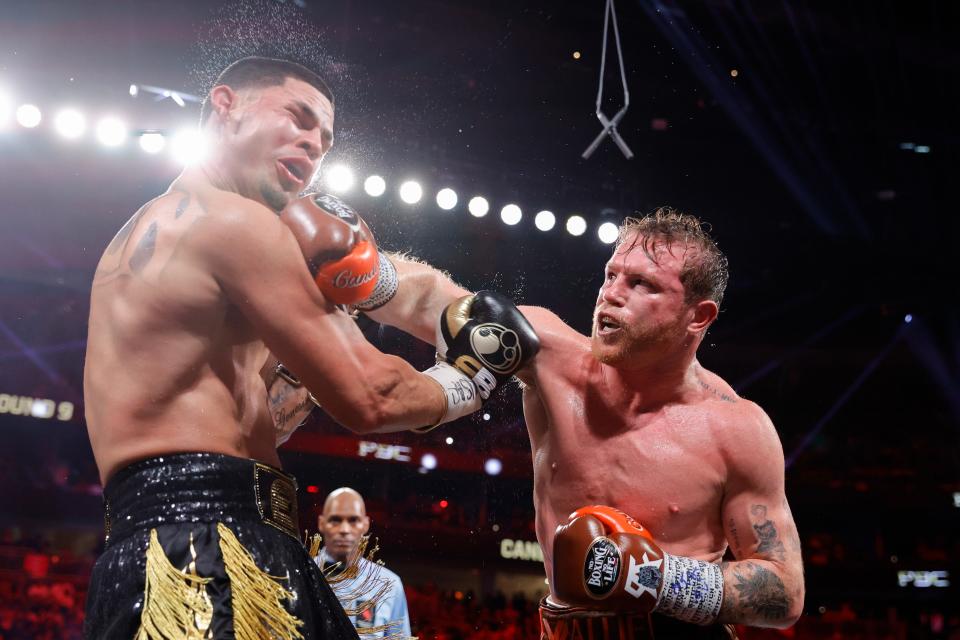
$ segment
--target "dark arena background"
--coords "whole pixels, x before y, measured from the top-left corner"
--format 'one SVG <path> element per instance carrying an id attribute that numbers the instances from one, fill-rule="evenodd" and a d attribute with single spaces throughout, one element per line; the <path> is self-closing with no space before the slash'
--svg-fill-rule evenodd
<path id="1" fill-rule="evenodd" d="M 588 160 L 581 155 L 603 128 L 595 116 L 606 3 L 523 0 L 485 2 L 308 0 L 247 2 L 3 0 L 0 14 L 0 638 L 79 638 L 89 571 L 103 545 L 101 491 L 84 424 L 83 373 L 91 281 L 98 258 L 115 233 L 142 203 L 160 193 L 197 153 L 198 100 L 225 64 L 247 54 L 284 55 L 321 69 L 337 93 L 336 142 L 316 186 L 341 196 L 367 219 L 382 247 L 422 257 L 471 289 L 495 288 L 526 304 L 547 306 L 585 334 L 610 248 L 610 229 L 628 215 L 668 204 L 707 220 L 731 264 L 731 282 L 720 316 L 700 348 L 699 360 L 769 412 L 784 445 L 787 491 L 801 536 L 807 588 L 804 615 L 787 631 L 740 629 L 741 638 L 960 638 L 960 312 L 957 301 L 960 74 L 960 9 L 949 1 L 766 2 L 758 0 L 620 0 L 615 6 L 630 106 L 616 128 L 632 159 L 607 135 Z M 547 588 L 534 530 L 530 449 L 517 388 L 510 387 L 480 413 L 423 435 L 356 436 L 319 411 L 279 450 L 285 467 L 300 480 L 301 528 L 314 529 L 323 497 L 336 486 L 351 485 L 366 497 L 380 558 L 404 580 L 414 633 L 425 640 L 537 638 L 536 604 Z M 361 318 L 367 339 L 423 368 L 433 361 L 433 348 Z M 601 107 L 611 118 L 625 102 L 613 30 L 608 39 Z"/>

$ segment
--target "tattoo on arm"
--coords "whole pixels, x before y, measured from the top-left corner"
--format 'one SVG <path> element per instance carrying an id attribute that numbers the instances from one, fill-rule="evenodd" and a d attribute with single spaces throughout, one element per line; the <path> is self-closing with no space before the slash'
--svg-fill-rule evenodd
<path id="1" fill-rule="evenodd" d="M 730 518 L 729 523 L 729 527 L 731 538 L 730 542 L 732 543 L 735 556 L 740 557 L 742 548 L 740 542 L 737 529 L 734 518 Z"/>
<path id="2" fill-rule="evenodd" d="M 786 560 L 786 554 L 783 543 L 779 540 L 777 531 L 773 521 L 767 518 L 767 510 L 766 506 L 757 504 L 751 508 L 751 514 L 760 522 L 752 525 L 755 532 L 758 538 L 759 542 L 756 552 L 759 554 L 770 556 L 782 562 Z"/>
<path id="3" fill-rule="evenodd" d="M 153 255 L 156 247 L 156 242 L 158 226 L 156 220 L 150 224 L 147 230 L 141 238 L 129 261 L 130 270 L 134 273 L 139 273 L 146 267 Z"/>
<path id="4" fill-rule="evenodd" d="M 747 623 L 751 620 L 758 619 L 765 621 L 774 622 L 785 618 L 790 608 L 790 601 L 783 582 L 775 573 L 757 564 L 750 562 L 723 563 L 721 568 L 724 575 L 728 576 L 732 572 L 734 589 L 726 588 L 720 615 L 720 619 L 733 622 L 742 621 Z"/>

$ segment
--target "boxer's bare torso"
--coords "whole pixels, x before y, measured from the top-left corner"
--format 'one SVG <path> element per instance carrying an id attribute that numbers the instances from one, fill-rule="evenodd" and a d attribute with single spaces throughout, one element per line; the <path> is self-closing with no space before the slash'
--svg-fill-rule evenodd
<path id="1" fill-rule="evenodd" d="M 537 360 L 535 377 L 524 391 L 524 412 L 532 444 L 537 532 L 544 554 L 547 576 L 551 575 L 553 535 L 558 525 L 566 522 L 572 511 L 589 504 L 602 504 L 615 507 L 637 518 L 670 553 L 716 562 L 728 548 L 721 517 L 721 501 L 730 460 L 724 449 L 737 434 L 743 414 L 759 410 L 753 403 L 740 399 L 722 379 L 693 362 L 686 377 L 685 387 L 671 402 L 653 407 L 636 406 L 638 397 L 625 392 L 616 373 L 591 355 L 590 339 L 575 332 L 547 311 L 523 308 L 545 342 Z M 747 441 L 735 446 L 750 446 Z"/>
<path id="2" fill-rule="evenodd" d="M 93 451 L 104 482 L 116 470 L 133 461 L 158 454 L 180 451 L 208 451 L 253 458 L 278 465 L 273 426 L 264 381 L 259 374 L 269 353 L 245 317 L 228 300 L 205 258 L 210 253 L 204 245 L 216 238 L 206 231 L 211 216 L 228 215 L 241 197 L 208 187 L 175 183 L 168 192 L 143 206 L 118 233 L 102 256 L 93 281 L 84 386 L 87 420 Z M 254 217 L 248 224 L 263 224 Z"/>

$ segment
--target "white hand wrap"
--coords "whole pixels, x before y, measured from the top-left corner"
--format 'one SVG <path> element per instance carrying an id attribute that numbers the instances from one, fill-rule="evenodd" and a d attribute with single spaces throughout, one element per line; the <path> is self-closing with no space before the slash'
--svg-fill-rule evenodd
<path id="1" fill-rule="evenodd" d="M 475 385 L 471 379 L 454 367 L 444 362 L 440 362 L 422 373 L 432 378 L 442 387 L 445 398 L 446 406 L 443 416 L 436 424 L 415 429 L 414 431 L 422 433 L 431 430 L 437 426 L 457 419 L 477 411 L 481 406 L 481 397 Z"/>
<path id="2" fill-rule="evenodd" d="M 395 267 L 390 259 L 382 252 L 378 252 L 379 264 L 379 269 L 377 283 L 374 290 L 367 299 L 355 305 L 357 310 L 366 312 L 376 310 L 391 300 L 395 295 L 398 289 L 398 275 Z"/>
<path id="3" fill-rule="evenodd" d="M 654 611 L 678 619 L 698 625 L 706 625 L 715 622 L 719 614 L 723 598 L 723 575 L 719 565 L 681 556 L 676 556 L 665 553 L 664 557 L 662 590 L 658 596 Z"/>

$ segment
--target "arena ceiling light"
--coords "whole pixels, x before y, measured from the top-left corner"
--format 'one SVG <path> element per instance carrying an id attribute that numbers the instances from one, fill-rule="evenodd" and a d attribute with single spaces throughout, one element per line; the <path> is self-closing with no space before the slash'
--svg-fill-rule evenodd
<path id="1" fill-rule="evenodd" d="M 587 227 L 585 219 L 578 215 L 571 215 L 566 222 L 566 228 L 567 232 L 574 236 L 580 236 L 585 232 Z"/>
<path id="2" fill-rule="evenodd" d="M 416 204 L 421 200 L 423 193 L 423 189 L 419 183 L 415 181 L 410 180 L 402 183 L 399 190 L 399 194 L 402 201 L 408 204 Z"/>
<path id="3" fill-rule="evenodd" d="M 355 180 L 353 172 L 345 165 L 341 164 L 337 164 L 324 171 L 324 182 L 330 190 L 336 193 L 344 193 L 348 191 L 353 187 Z"/>
<path id="4" fill-rule="evenodd" d="M 536 214 L 534 222 L 537 229 L 544 231 L 549 231 L 554 228 L 556 221 L 555 215 L 550 210 L 542 210 Z"/>
<path id="5" fill-rule="evenodd" d="M 457 193 L 452 188 L 443 188 L 437 193 L 436 198 L 437 205 L 444 210 L 452 210 L 456 205 L 458 201 Z"/>
<path id="6" fill-rule="evenodd" d="M 617 225 L 611 222 L 603 222 L 598 228 L 597 233 L 601 241 L 606 244 L 612 244 L 617 240 L 619 233 L 619 229 Z"/>
<path id="7" fill-rule="evenodd" d="M 76 139 L 83 135 L 86 129 L 86 120 L 82 113 L 75 109 L 70 108 L 66 108 L 57 113 L 54 119 L 54 127 L 60 135 L 68 139 Z"/>
<path id="8" fill-rule="evenodd" d="M 488 475 L 495 476 L 500 474 L 503 466 L 501 460 L 495 458 L 487 459 L 484 465 L 484 470 Z"/>
<path id="9" fill-rule="evenodd" d="M 139 136 L 139 145 L 143 151 L 152 154 L 158 153 L 164 149 L 166 145 L 166 139 L 162 133 L 158 132 L 145 132 Z"/>
<path id="10" fill-rule="evenodd" d="M 504 223 L 508 225 L 515 225 L 520 222 L 522 216 L 522 212 L 519 206 L 515 204 L 506 204 L 501 210 L 501 218 Z"/>
<path id="11" fill-rule="evenodd" d="M 420 462 L 422 467 L 428 470 L 434 470 L 437 466 L 437 460 L 434 454 L 429 453 L 425 453 L 421 458 Z"/>
<path id="12" fill-rule="evenodd" d="M 367 194 L 373 197 L 379 197 L 385 192 L 386 188 L 385 180 L 380 175 L 370 175 L 364 182 L 364 189 Z"/>
<path id="13" fill-rule="evenodd" d="M 40 109 L 35 105 L 29 103 L 20 105 L 16 111 L 16 120 L 22 127 L 29 128 L 33 128 L 39 125 L 42 119 L 42 115 Z"/>
<path id="14" fill-rule="evenodd" d="M 472 197 L 468 204 L 468 212 L 475 217 L 482 217 L 488 214 L 489 208 L 489 204 L 487 200 L 480 196 Z"/>
<path id="15" fill-rule="evenodd" d="M 96 136 L 100 143 L 108 147 L 117 147 L 123 144 L 127 137 L 127 128 L 125 123 L 118 118 L 113 116 L 106 116 L 99 121 L 96 128 Z"/>
<path id="16" fill-rule="evenodd" d="M 171 142 L 171 149 L 174 159 L 180 164 L 187 166 L 195 164 L 203 160 L 207 153 L 207 144 L 206 140 L 200 131 L 194 127 L 179 131 L 175 134 Z"/>

